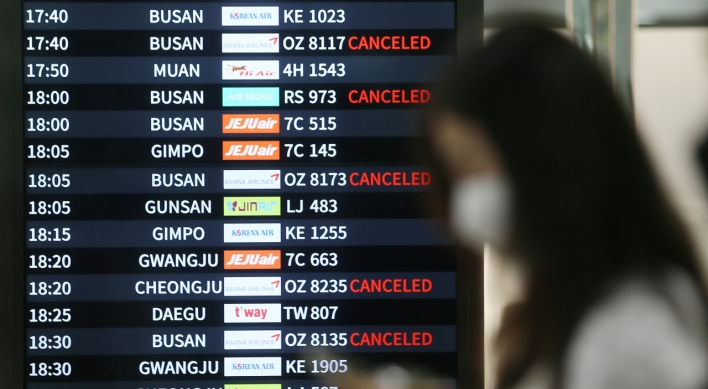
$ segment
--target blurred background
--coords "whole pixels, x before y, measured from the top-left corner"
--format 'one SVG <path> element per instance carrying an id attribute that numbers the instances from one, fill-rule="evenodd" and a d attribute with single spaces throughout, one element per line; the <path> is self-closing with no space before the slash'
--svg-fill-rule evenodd
<path id="1" fill-rule="evenodd" d="M 644 143 L 669 196 L 689 227 L 695 245 L 702 258 L 704 276 L 708 279 L 708 192 L 696 155 L 696 149 L 708 134 L 708 0 L 484 0 L 485 35 L 489 36 L 510 20 L 536 15 L 546 27 L 555 29 L 587 50 L 613 78 L 617 92 L 635 116 L 640 138 Z M 489 342 L 495 334 L 503 306 L 519 297 L 521 279 L 516 272 L 495 253 L 488 249 L 485 255 L 485 353 L 487 362 L 495 361 Z M 487 388 L 492 388 L 494 372 L 493 363 L 486 363 Z"/>

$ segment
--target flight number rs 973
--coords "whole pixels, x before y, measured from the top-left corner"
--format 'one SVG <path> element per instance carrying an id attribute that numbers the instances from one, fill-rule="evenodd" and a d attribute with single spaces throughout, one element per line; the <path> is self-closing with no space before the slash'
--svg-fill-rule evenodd
<path id="1" fill-rule="evenodd" d="M 55 308 L 53 309 L 30 309 L 29 312 L 28 319 L 30 323 L 64 323 L 72 321 L 71 308 Z"/>
<path id="2" fill-rule="evenodd" d="M 69 73 L 69 66 L 66 64 L 45 64 L 38 63 L 34 64 L 27 64 L 28 71 L 26 75 L 29 78 L 64 78 L 68 77 Z"/>
<path id="3" fill-rule="evenodd" d="M 70 157 L 69 145 L 51 145 L 47 146 L 43 145 L 28 145 L 28 153 L 27 158 L 32 159 L 65 159 Z"/>
<path id="4" fill-rule="evenodd" d="M 64 51 L 68 50 L 69 44 L 69 40 L 66 36 L 57 37 L 32 36 L 27 38 L 27 44 L 26 49 L 29 51 L 41 51 L 43 50 L 47 51 L 51 50 L 58 51 Z"/>
<path id="5" fill-rule="evenodd" d="M 284 117 L 286 124 L 286 131 L 293 129 L 297 131 L 302 131 L 306 128 L 311 131 L 334 131 L 337 127 L 337 117 L 311 117 L 307 118 L 306 124 L 302 124 L 305 118 L 301 117 Z"/>
<path id="6" fill-rule="evenodd" d="M 284 90 L 284 104 L 302 104 L 306 103 L 313 104 L 333 104 L 337 102 L 336 90 L 312 90 L 308 91 L 306 96 L 304 91 L 300 90 Z"/>

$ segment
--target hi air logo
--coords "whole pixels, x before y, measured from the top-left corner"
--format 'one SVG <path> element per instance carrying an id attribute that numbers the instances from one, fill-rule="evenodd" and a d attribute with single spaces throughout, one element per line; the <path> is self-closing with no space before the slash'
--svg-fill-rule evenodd
<path id="1" fill-rule="evenodd" d="M 255 223 L 233 224 L 226 223 L 228 224 L 224 224 L 224 243 L 281 243 L 281 227 L 280 223 Z"/>
<path id="2" fill-rule="evenodd" d="M 280 91 L 279 87 L 265 87 L 243 88 L 224 87 L 222 90 L 222 106 L 227 107 L 276 107 L 280 105 Z"/>
<path id="3" fill-rule="evenodd" d="M 226 384 L 223 389 L 282 389 L 282 384 Z"/>
<path id="4" fill-rule="evenodd" d="M 280 197 L 224 197 L 224 216 L 277 216 L 281 215 L 280 206 Z"/>
<path id="5" fill-rule="evenodd" d="M 272 269 L 281 269 L 281 250 L 226 250 L 224 253 L 224 269 L 231 270 L 249 270 Z"/>
<path id="6" fill-rule="evenodd" d="M 247 376 L 251 377 L 268 376 L 281 376 L 281 357 L 226 357 L 224 360 L 224 375 L 227 377 L 243 377 Z"/>
<path id="7" fill-rule="evenodd" d="M 281 330 L 255 330 L 253 331 L 224 331 L 224 350 L 277 350 L 281 349 Z"/>
<path id="8" fill-rule="evenodd" d="M 281 304 L 224 304 L 224 323 L 281 323 Z"/>
<path id="9" fill-rule="evenodd" d="M 224 277 L 224 296 L 229 297 L 241 297 L 264 296 L 281 296 L 281 277 Z"/>
<path id="10" fill-rule="evenodd" d="M 280 133 L 280 118 L 279 114 L 224 114 L 222 117 L 223 133 L 236 134 L 250 134 L 273 133 Z"/>
<path id="11" fill-rule="evenodd" d="M 252 34 L 222 34 L 222 53 L 279 53 L 279 34 L 275 33 L 254 33 Z"/>
<path id="12" fill-rule="evenodd" d="M 280 170 L 225 170 L 223 176 L 223 189 L 255 189 L 259 190 L 264 189 L 281 189 L 280 180 L 281 173 Z"/>
<path id="13" fill-rule="evenodd" d="M 223 141 L 223 160 L 280 160 L 280 147 L 279 141 Z"/>
<path id="14" fill-rule="evenodd" d="M 244 61 L 235 60 L 231 61 L 222 61 L 222 80 L 275 80 L 279 79 L 279 61 Z"/>
<path id="15" fill-rule="evenodd" d="M 279 26 L 279 7 L 222 7 L 222 26 Z"/>

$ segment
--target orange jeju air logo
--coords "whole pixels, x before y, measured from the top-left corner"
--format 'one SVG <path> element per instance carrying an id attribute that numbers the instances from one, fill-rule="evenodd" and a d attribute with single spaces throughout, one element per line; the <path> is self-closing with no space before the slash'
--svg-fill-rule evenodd
<path id="1" fill-rule="evenodd" d="M 223 141 L 223 160 L 280 160 L 280 152 L 279 141 Z"/>
<path id="2" fill-rule="evenodd" d="M 281 250 L 226 250 L 224 253 L 224 269 L 233 270 L 271 269 L 281 269 Z"/>
<path id="3" fill-rule="evenodd" d="M 223 129 L 223 133 L 243 134 L 248 133 L 258 134 L 265 133 L 279 133 L 280 127 L 280 118 L 279 114 L 222 114 Z"/>

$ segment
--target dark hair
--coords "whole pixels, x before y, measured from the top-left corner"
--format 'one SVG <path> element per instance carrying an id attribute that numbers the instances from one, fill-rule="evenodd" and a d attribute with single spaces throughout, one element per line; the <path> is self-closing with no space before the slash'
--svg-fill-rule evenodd
<path id="1" fill-rule="evenodd" d="M 617 100 L 608 82 L 588 56 L 563 37 L 551 31 L 532 27 L 514 27 L 498 33 L 482 48 L 463 55 L 435 95 L 435 110 L 452 113 L 479 124 L 496 146 L 515 190 L 513 250 L 522 260 L 530 276 L 526 298 L 505 317 L 498 338 L 502 353 L 498 382 L 501 388 L 510 388 L 538 361 L 548 362 L 555 369 L 556 386 L 562 373 L 560 367 L 569 339 L 582 316 L 603 294 L 612 283 L 625 276 L 639 272 L 651 277 L 660 277 L 668 267 L 680 268 L 700 284 L 694 253 L 683 227 L 662 192 L 631 121 Z"/>

